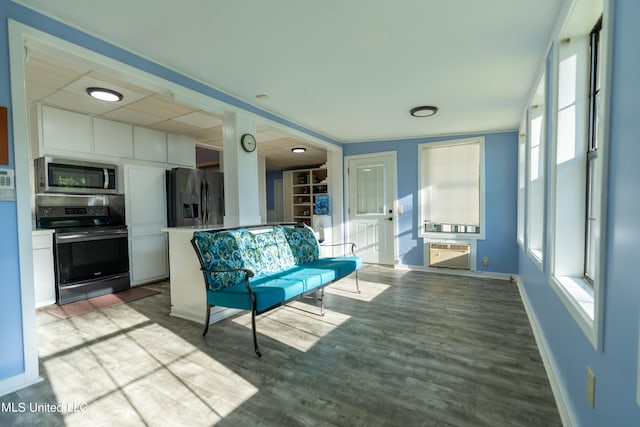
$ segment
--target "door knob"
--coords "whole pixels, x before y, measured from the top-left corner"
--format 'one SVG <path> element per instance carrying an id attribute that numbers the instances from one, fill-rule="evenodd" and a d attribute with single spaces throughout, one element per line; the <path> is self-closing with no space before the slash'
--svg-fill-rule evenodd
<path id="1" fill-rule="evenodd" d="M 389 217 L 388 220 L 391 221 L 394 219 L 391 217 Z"/>

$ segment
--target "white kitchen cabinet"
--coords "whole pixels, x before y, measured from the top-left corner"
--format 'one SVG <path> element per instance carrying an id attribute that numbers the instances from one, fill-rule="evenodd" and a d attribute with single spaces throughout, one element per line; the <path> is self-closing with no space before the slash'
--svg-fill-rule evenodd
<path id="1" fill-rule="evenodd" d="M 172 134 L 167 134 L 167 145 L 168 163 L 171 164 L 192 168 L 196 167 L 196 139 L 188 135 Z"/>
<path id="2" fill-rule="evenodd" d="M 125 204 L 126 220 L 129 231 L 129 252 L 131 285 L 134 286 L 168 278 L 168 246 L 166 233 L 159 231 L 166 226 L 166 204 L 165 169 L 160 167 L 153 167 L 133 165 L 125 165 Z"/>
<path id="3" fill-rule="evenodd" d="M 166 133 L 158 130 L 138 126 L 134 126 L 134 157 L 137 159 L 165 163 L 167 162 L 167 140 Z"/>
<path id="4" fill-rule="evenodd" d="M 133 129 L 132 125 L 93 117 L 93 124 L 94 148 L 96 154 L 104 155 L 122 158 L 133 158 Z"/>
<path id="5" fill-rule="evenodd" d="M 165 232 L 161 234 L 141 237 L 132 239 L 130 246 L 130 259 L 136 260 L 130 264 L 131 284 L 134 286 L 168 277 L 168 256 L 167 237 Z"/>
<path id="6" fill-rule="evenodd" d="M 92 122 L 90 116 L 38 104 L 33 107 L 31 116 L 32 124 L 32 143 L 34 158 L 50 154 L 65 154 L 76 158 L 92 152 Z"/>
<path id="7" fill-rule="evenodd" d="M 32 235 L 32 239 L 34 286 L 34 296 L 36 308 L 56 303 L 54 263 L 53 258 L 53 230 L 35 230 Z"/>

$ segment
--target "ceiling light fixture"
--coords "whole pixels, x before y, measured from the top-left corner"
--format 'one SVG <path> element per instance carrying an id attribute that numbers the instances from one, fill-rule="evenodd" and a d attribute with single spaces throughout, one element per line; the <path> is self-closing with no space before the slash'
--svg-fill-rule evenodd
<path id="1" fill-rule="evenodd" d="M 438 110 L 438 108 L 433 106 L 420 106 L 413 108 L 410 110 L 410 114 L 415 117 L 427 117 L 435 115 Z"/>
<path id="2" fill-rule="evenodd" d="M 268 99 L 268 95 L 266 94 L 260 94 L 256 95 L 256 98 L 260 100 L 264 100 Z"/>
<path id="3" fill-rule="evenodd" d="M 302 153 L 306 152 L 306 148 L 302 147 L 295 147 L 290 150 L 294 153 Z"/>
<path id="4" fill-rule="evenodd" d="M 123 95 L 119 92 L 109 89 L 97 87 L 90 87 L 86 89 L 88 95 L 94 98 L 102 101 L 111 102 L 118 102 L 123 99 Z"/>

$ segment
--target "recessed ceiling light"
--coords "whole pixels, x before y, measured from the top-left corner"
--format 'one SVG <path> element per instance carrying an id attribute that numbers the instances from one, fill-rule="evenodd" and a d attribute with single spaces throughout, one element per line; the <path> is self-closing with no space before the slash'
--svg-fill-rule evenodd
<path id="1" fill-rule="evenodd" d="M 266 94 L 260 94 L 256 95 L 256 98 L 260 100 L 264 100 L 268 99 L 268 95 Z"/>
<path id="2" fill-rule="evenodd" d="M 302 153 L 306 152 L 306 148 L 302 147 L 295 147 L 290 150 L 294 153 Z"/>
<path id="3" fill-rule="evenodd" d="M 433 106 L 421 106 L 410 109 L 410 114 L 415 117 L 427 117 L 435 115 L 438 110 L 438 108 Z"/>
<path id="4" fill-rule="evenodd" d="M 123 95 L 119 92 L 109 89 L 97 87 L 90 87 L 86 89 L 86 90 L 89 95 L 94 98 L 102 101 L 111 102 L 118 102 L 123 99 Z"/>

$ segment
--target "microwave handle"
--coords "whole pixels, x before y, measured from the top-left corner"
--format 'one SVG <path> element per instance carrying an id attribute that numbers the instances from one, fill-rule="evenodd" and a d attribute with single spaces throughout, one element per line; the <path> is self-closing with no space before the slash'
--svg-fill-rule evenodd
<path id="1" fill-rule="evenodd" d="M 104 182 L 103 187 L 104 189 L 108 189 L 109 187 L 109 176 L 108 169 L 104 168 L 103 171 Z"/>

